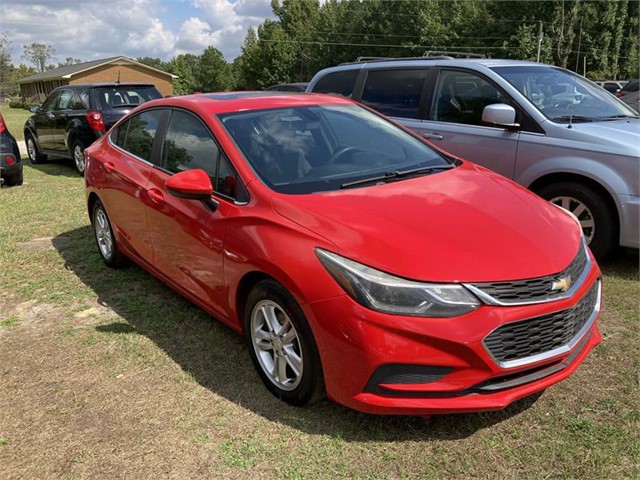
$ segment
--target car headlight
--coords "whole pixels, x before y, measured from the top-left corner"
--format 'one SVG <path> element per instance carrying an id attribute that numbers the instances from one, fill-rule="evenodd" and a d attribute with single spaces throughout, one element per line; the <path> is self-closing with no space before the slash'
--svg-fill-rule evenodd
<path id="1" fill-rule="evenodd" d="M 365 307 L 385 313 L 410 316 L 435 317 L 453 317 L 468 313 L 476 309 L 480 304 L 479 300 L 462 285 L 454 284 L 442 284 L 417 282 L 393 276 L 328 251 L 316 248 L 316 255 L 322 264 L 348 295 Z"/>

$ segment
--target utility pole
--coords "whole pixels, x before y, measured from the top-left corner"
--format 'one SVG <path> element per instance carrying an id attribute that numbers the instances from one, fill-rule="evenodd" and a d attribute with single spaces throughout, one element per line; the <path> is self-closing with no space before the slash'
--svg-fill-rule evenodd
<path id="1" fill-rule="evenodd" d="M 579 66 L 579 61 L 581 45 L 581 38 L 582 34 L 583 28 L 584 15 L 581 19 L 579 37 L 578 47 L 575 71 L 577 74 Z"/>
<path id="2" fill-rule="evenodd" d="M 537 58 L 536 62 L 538 63 L 540 62 L 541 48 L 542 41 L 543 37 L 543 25 L 542 21 L 539 21 L 539 28 L 538 41 Z"/>

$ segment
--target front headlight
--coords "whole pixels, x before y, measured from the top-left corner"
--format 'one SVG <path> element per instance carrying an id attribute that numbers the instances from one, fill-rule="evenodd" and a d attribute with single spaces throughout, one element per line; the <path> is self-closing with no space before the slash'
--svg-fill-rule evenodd
<path id="1" fill-rule="evenodd" d="M 468 313 L 476 309 L 480 304 L 479 300 L 464 287 L 456 284 L 440 284 L 416 282 L 393 276 L 333 253 L 317 248 L 315 253 L 322 264 L 348 295 L 365 307 L 385 313 L 410 316 L 437 317 L 453 317 Z"/>

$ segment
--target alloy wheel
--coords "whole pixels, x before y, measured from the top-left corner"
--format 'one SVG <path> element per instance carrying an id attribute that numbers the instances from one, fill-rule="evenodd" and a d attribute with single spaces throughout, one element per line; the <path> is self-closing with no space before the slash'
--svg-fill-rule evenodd
<path id="1" fill-rule="evenodd" d="M 551 199 L 550 202 L 572 213 L 579 221 L 588 245 L 594 237 L 596 231 L 594 218 L 593 214 L 586 204 L 573 197 L 567 196 L 558 196 Z"/>
<path id="2" fill-rule="evenodd" d="M 37 155 L 35 145 L 33 140 L 30 136 L 27 140 L 27 147 L 28 155 L 31 161 L 34 162 L 38 159 L 36 157 Z"/>
<path id="3" fill-rule="evenodd" d="M 73 149 L 73 154 L 75 163 L 77 169 L 80 174 L 84 174 L 85 166 L 84 154 L 82 147 L 78 144 L 76 144 Z"/>
<path id="4" fill-rule="evenodd" d="M 113 239 L 110 227 L 106 214 L 102 209 L 98 209 L 95 214 L 94 223 L 95 234 L 100 251 L 102 255 L 105 259 L 110 259 L 113 254 Z"/>
<path id="5" fill-rule="evenodd" d="M 284 391 L 293 391 L 301 382 L 303 371 L 303 357 L 298 334 L 290 318 L 280 305 L 271 300 L 262 300 L 255 305 L 251 315 L 251 334 L 252 344 L 262 370 L 273 384 Z"/>

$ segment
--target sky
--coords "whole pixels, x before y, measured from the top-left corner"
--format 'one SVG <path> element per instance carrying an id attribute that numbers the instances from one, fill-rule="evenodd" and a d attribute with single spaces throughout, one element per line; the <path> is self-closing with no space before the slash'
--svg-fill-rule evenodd
<path id="1" fill-rule="evenodd" d="M 201 54 L 206 47 L 212 45 L 220 50 L 229 62 L 238 56 L 249 26 L 257 26 L 272 15 L 270 0 L 0 0 L 0 33 L 5 33 L 12 43 L 12 64 L 29 63 L 22 56 L 24 46 L 35 42 L 49 44 L 56 50 L 56 57 L 51 63 L 63 62 L 68 56 L 86 61 L 121 55 L 133 58 L 149 56 L 167 60 L 181 53 Z"/>

